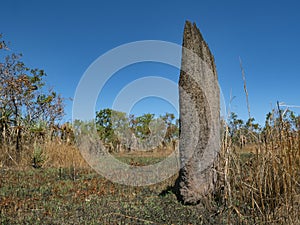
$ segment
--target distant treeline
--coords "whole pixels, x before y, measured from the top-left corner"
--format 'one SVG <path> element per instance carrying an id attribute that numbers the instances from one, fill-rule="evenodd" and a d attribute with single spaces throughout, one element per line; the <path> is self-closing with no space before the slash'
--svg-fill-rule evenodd
<path id="1" fill-rule="evenodd" d="M 175 118 L 174 114 L 170 113 L 166 113 L 157 117 L 153 114 L 147 113 L 140 116 L 131 115 L 127 116 L 126 113 L 120 112 L 110 109 L 104 109 L 96 112 L 96 125 L 97 131 L 102 141 L 109 147 L 111 151 L 117 151 L 146 150 L 159 147 L 164 148 L 170 145 L 174 146 L 174 142 L 178 141 L 179 133 L 179 120 Z"/>

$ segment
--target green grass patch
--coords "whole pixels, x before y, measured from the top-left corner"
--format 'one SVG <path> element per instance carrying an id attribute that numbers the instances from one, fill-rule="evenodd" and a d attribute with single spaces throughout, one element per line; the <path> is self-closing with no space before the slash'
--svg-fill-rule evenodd
<path id="1" fill-rule="evenodd" d="M 137 156 L 115 156 L 115 158 L 122 162 L 127 164 L 130 165 L 134 165 L 143 166 L 152 165 L 160 162 L 164 160 L 166 158 L 164 157 L 155 157 Z"/>
<path id="2" fill-rule="evenodd" d="M 145 187 L 134 187 L 121 185 L 112 183 L 94 172 L 85 170 L 78 170 L 75 179 L 69 174 L 69 169 L 35 169 L 26 171 L 6 170 L 0 171 L 0 224 L 201 224 L 203 221 L 203 210 L 193 207 L 185 206 L 178 202 L 175 195 L 170 192 L 165 195 L 160 195 L 174 179 L 156 185 Z"/>

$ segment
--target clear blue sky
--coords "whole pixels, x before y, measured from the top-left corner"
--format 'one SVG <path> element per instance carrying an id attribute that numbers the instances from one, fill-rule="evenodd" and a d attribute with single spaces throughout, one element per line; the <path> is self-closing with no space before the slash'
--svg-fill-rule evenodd
<path id="1" fill-rule="evenodd" d="M 298 0 L 275 1 L 261 1 L 255 0 L 247 1 L 215 0 L 203 1 L 199 0 L 189 1 L 155 1 L 136 0 L 120 1 L 65 1 L 9 0 L 1 1 L 0 26 L 0 32 L 4 35 L 4 39 L 11 42 L 10 47 L 16 52 L 22 52 L 24 62 L 31 67 L 37 67 L 45 70 L 48 75 L 46 81 L 65 97 L 73 97 L 78 83 L 81 77 L 90 64 L 98 57 L 113 48 L 129 42 L 143 40 L 163 40 L 181 44 L 185 20 L 196 22 L 209 45 L 215 57 L 220 84 L 227 104 L 229 103 L 230 91 L 235 97 L 231 104 L 231 109 L 244 119 L 248 116 L 242 78 L 239 63 L 239 56 L 242 58 L 247 80 L 251 113 L 260 123 L 264 122 L 265 114 L 271 110 L 271 103 L 274 107 L 277 100 L 293 105 L 300 105 L 299 91 L 300 77 L 300 65 L 299 61 L 300 43 L 300 4 Z M 141 66 L 136 65 L 119 72 L 104 89 L 105 93 L 99 97 L 99 107 L 106 107 L 110 105 L 114 95 L 129 81 L 147 75 L 162 75 L 177 82 L 179 77 L 178 70 L 158 64 L 150 65 Z M 145 100 L 136 107 L 136 113 L 148 112 L 161 113 L 174 110 L 170 105 L 159 100 Z M 67 101 L 65 120 L 69 120 L 71 116 L 72 101 Z"/>

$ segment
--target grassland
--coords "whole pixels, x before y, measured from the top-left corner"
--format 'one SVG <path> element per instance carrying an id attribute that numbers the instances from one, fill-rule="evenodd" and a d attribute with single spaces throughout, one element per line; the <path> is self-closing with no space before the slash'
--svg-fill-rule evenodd
<path id="1" fill-rule="evenodd" d="M 41 152 L 30 151 L 24 152 L 22 164 L 8 163 L 9 156 L 13 153 L 9 151 L 2 151 L 0 171 L 0 224 L 195 224 L 300 224 L 300 132 L 294 136 L 282 136 L 280 142 L 276 139 L 265 143 L 249 145 L 242 149 L 228 142 L 224 141 L 217 170 L 219 181 L 216 185 L 216 191 L 209 196 L 205 196 L 200 204 L 195 206 L 184 205 L 178 200 L 174 186 L 178 174 L 165 181 L 151 186 L 141 187 L 127 186 L 113 183 L 93 171 L 85 162 L 76 148 L 71 145 L 50 143 L 41 147 Z M 162 150 L 156 152 L 116 154 L 115 157 L 121 161 L 134 166 L 140 166 L 153 164 L 164 159 L 170 152 Z M 39 168 L 33 168 L 32 161 L 32 154 L 40 157 Z"/>
<path id="2" fill-rule="evenodd" d="M 89 169 L 82 169 L 76 170 L 73 168 L 49 168 L 45 169 L 28 169 L 30 170 L 2 169 L 0 173 L 0 224 L 200 224 L 213 218 L 204 218 L 204 209 L 200 207 L 185 206 L 178 202 L 175 195 L 166 189 L 173 183 L 176 176 L 163 183 L 152 186 L 144 187 L 132 187 L 112 183 Z M 137 163 L 141 164 L 152 160 L 139 157 L 133 160 Z"/>

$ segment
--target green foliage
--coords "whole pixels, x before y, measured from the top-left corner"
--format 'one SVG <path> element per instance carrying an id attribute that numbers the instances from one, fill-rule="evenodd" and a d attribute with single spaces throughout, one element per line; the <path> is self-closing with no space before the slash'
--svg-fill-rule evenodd
<path id="1" fill-rule="evenodd" d="M 159 118 L 155 118 L 154 114 L 147 113 L 140 116 L 131 115 L 127 116 L 125 113 L 117 111 L 110 109 L 102 109 L 96 113 L 96 127 L 101 140 L 108 144 L 112 144 L 114 147 L 118 144 L 122 143 L 121 139 L 124 138 L 131 142 L 132 134 L 138 140 L 140 144 L 150 145 L 144 142 L 152 141 L 148 138 L 152 135 L 161 135 L 161 131 L 165 130 L 161 125 L 161 123 L 157 120 L 161 120 L 165 123 L 166 132 L 164 137 L 162 137 L 164 142 L 169 143 L 173 140 L 178 139 L 179 135 L 179 121 L 175 119 L 174 114 L 167 113 L 163 116 L 159 116 Z"/>
<path id="2" fill-rule="evenodd" d="M 179 119 L 176 119 L 174 124 L 175 115 L 171 113 L 167 113 L 163 116 L 160 116 L 160 117 L 165 123 L 167 127 L 167 129 L 165 137 L 165 141 L 168 142 L 173 141 L 171 140 L 178 139 L 179 137 Z"/>
<path id="3" fill-rule="evenodd" d="M 247 141 L 251 143 L 257 141 L 261 132 L 261 128 L 259 124 L 255 123 L 255 119 L 253 118 L 249 118 L 244 124 L 243 120 L 238 118 L 237 113 L 236 115 L 233 111 L 229 116 L 228 124 L 229 134 L 231 138 L 231 140 L 234 144 L 239 145 L 241 140 L 242 136 L 247 137 Z"/>
<path id="4" fill-rule="evenodd" d="M 40 146 L 35 144 L 34 147 L 34 149 L 32 159 L 32 166 L 35 168 L 41 168 L 43 165 L 46 159 L 45 155 L 43 154 L 43 150 Z"/>
<path id="5" fill-rule="evenodd" d="M 113 111 L 112 109 L 104 109 L 97 112 L 96 113 L 96 127 L 99 134 L 101 140 L 105 142 L 103 143 L 116 143 L 118 140 L 113 128 L 113 121 L 112 117 Z"/>
<path id="6" fill-rule="evenodd" d="M 232 139 L 233 143 L 238 143 L 242 128 L 244 125 L 244 121 L 240 119 L 238 119 L 238 116 L 233 112 L 231 112 L 229 119 L 228 126 L 229 124 L 229 132 L 230 136 Z"/>
<path id="7" fill-rule="evenodd" d="M 149 126 L 151 121 L 153 121 L 154 117 L 154 114 L 150 114 L 148 113 L 146 114 L 141 115 L 143 116 L 139 116 L 134 119 L 135 121 L 134 131 L 137 137 L 142 139 L 146 139 L 149 135 L 151 131 L 150 130 Z"/>

